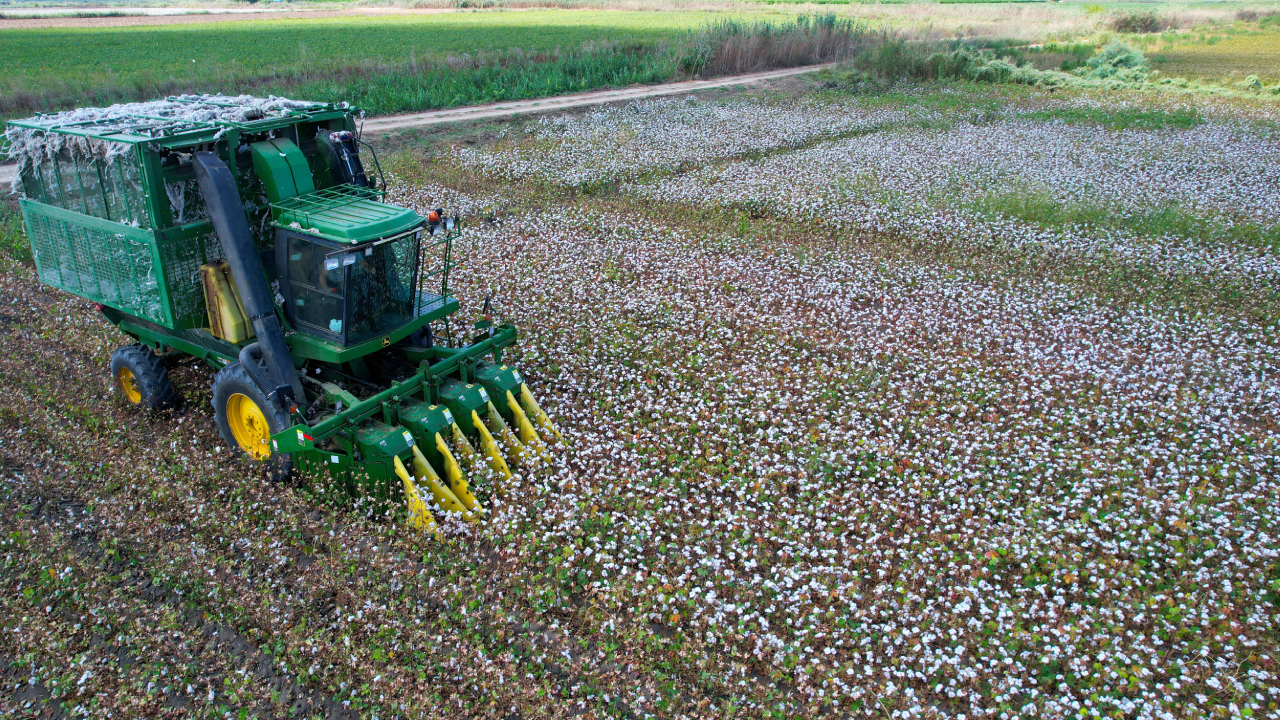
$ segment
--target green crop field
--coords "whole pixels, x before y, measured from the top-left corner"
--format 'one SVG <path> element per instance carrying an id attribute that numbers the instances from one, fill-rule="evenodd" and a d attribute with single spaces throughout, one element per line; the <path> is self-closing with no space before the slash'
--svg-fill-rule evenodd
<path id="1" fill-rule="evenodd" d="M 1280 80 L 1280 24 L 1268 32 L 1257 32 L 1228 36 L 1214 36 L 1173 44 L 1169 49 L 1158 49 L 1151 53 L 1152 65 L 1168 76 L 1208 81 L 1239 81 L 1250 75 L 1256 75 L 1265 84 L 1274 84 Z"/>
<path id="2" fill-rule="evenodd" d="M 719 10 L 672 9 L 652 2 L 643 10 L 494 10 L 424 14 L 351 15 L 205 23 L 0 29 L 0 118 L 25 116 L 37 112 L 195 92 L 278 94 L 326 100 L 349 100 L 377 114 L 551 95 L 608 86 L 655 83 L 690 75 L 687 59 L 706 45 L 707 28 L 728 20 L 781 25 L 807 13 L 822 13 L 858 23 L 864 29 L 888 29 L 907 38 L 970 37 L 1004 42 L 1069 41 L 1099 42 L 1125 14 L 1155 13 L 1166 24 L 1193 29 L 1168 40 L 1169 49 L 1153 59 L 1166 76 L 1213 78 L 1276 75 L 1276 35 L 1264 26 L 1274 23 L 1274 3 L 1264 4 L 1260 26 L 1223 37 L 1196 34 L 1195 27 L 1230 25 L 1240 11 L 1238 4 L 1056 3 L 847 4 L 838 5 L 746 3 Z"/>
<path id="3" fill-rule="evenodd" d="M 578 47 L 585 41 L 656 42 L 707 22 L 706 13 L 539 11 L 287 19 L 245 22 L 98 28 L 62 28 L 0 31 L 0 62 L 6 69 L 6 81 L 13 87 L 35 90 L 62 85 L 123 84 L 164 76 L 205 81 L 228 75 L 235 77 L 257 74 L 299 72 L 369 63 L 400 63 L 415 54 L 419 58 L 448 53 L 458 54 L 519 48 L 542 51 Z"/>
<path id="4" fill-rule="evenodd" d="M 0 109 L 12 116 L 36 107 L 108 102 L 185 91 L 287 90 L 306 81 L 387 74 L 398 69 L 418 74 L 424 65 L 438 65 L 453 56 L 449 69 L 456 74 L 497 54 L 507 60 L 554 60 L 566 54 L 652 56 L 660 43 L 670 41 L 723 16 L 699 12 L 642 12 L 537 10 L 524 12 L 482 12 L 427 15 L 348 16 L 198 24 L 0 30 L 0 64 L 7 69 L 0 87 Z M 639 71 L 634 78 L 623 72 L 622 83 L 654 80 Z M 762 18 L 765 14 L 737 15 L 739 19 Z M 549 87 L 553 92 L 571 88 Z"/>
<path id="5" fill-rule="evenodd" d="M 0 117 L 17 117 L 55 109 L 146 99 L 188 92 L 277 94 L 331 101 L 347 100 L 375 114 L 553 95 L 602 87 L 654 83 L 716 69 L 698 61 L 700 47 L 723 46 L 726 34 L 780 38 L 772 28 L 790 28 L 793 35 L 810 33 L 797 13 L 738 13 L 531 10 L 527 11 L 336 17 L 123 27 L 23 29 L 0 30 L 0 61 L 8 70 L 0 85 Z M 761 69 L 825 60 L 821 51 L 812 57 L 787 51 L 774 58 L 765 52 Z M 848 35 L 851 20 L 819 29 Z"/>

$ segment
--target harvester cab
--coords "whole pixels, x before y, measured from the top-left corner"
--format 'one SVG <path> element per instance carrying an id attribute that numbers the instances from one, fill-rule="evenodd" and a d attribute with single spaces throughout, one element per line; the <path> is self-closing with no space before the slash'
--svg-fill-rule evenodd
<path id="1" fill-rule="evenodd" d="M 433 507 L 473 520 L 484 511 L 472 485 L 500 493 L 513 468 L 547 461 L 549 443 L 564 442 L 516 369 L 501 357 L 518 340 L 514 326 L 483 320 L 475 337 L 455 337 L 449 319 L 460 307 L 448 284 L 461 222 L 440 208 L 423 215 L 390 203 L 377 158 L 355 131 L 358 112 L 347 105 L 204 95 L 62 112 L 8 123 L 9 154 L 19 161 L 16 184 L 39 279 L 97 304 L 104 317 L 137 342 L 113 353 L 112 380 L 124 402 L 155 410 L 174 401 L 167 368 L 183 358 L 201 359 L 217 370 L 212 387 L 216 424 L 230 447 L 284 476 L 300 469 L 351 496 L 399 504 L 414 526 L 434 529 Z M 367 148 L 377 175 L 369 175 L 360 148 Z"/>

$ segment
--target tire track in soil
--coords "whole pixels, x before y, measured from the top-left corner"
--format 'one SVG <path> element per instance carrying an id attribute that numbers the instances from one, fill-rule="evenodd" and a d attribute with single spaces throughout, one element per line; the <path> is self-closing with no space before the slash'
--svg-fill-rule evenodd
<path id="1" fill-rule="evenodd" d="M 78 560 L 74 574 L 81 590 L 69 599 L 54 591 L 33 600 L 36 615 L 45 602 L 48 616 L 62 622 L 62 635 L 81 636 L 74 652 L 68 647 L 61 657 L 48 657 L 49 665 L 72 660 L 68 687 L 90 656 L 101 655 L 87 670 L 102 673 L 115 669 L 127 674 L 134 666 L 152 666 L 147 649 L 163 647 L 160 664 L 173 669 L 200 667 L 201 677 L 176 681 L 172 691 L 164 687 L 162 713 L 180 715 L 203 697 L 222 697 L 223 679 L 237 673 L 250 682 L 250 703 L 228 707 L 234 713 L 242 708 L 269 716 L 318 717 L 336 720 L 354 719 L 356 713 L 316 689 L 303 685 L 230 625 L 206 619 L 206 613 L 184 600 L 174 589 L 154 582 L 145 568 L 145 558 L 132 547 L 114 547 L 110 556 L 102 547 L 99 531 L 81 529 L 86 521 L 92 522 L 81 501 L 36 494 L 8 497 L 4 510 L 5 526 L 24 530 L 27 537 L 54 536 L 35 553 L 30 553 L 27 560 L 56 557 Z M 0 673 L 8 687 L 18 686 L 11 698 L 10 712 L 36 711 L 41 716 L 64 717 L 67 710 L 42 682 L 29 682 L 7 658 Z M 121 631 L 129 631 L 129 640 L 112 642 L 98 632 L 67 632 L 66 627 L 87 620 L 86 616 L 109 617 Z M 150 640 L 140 648 L 135 640 L 140 630 Z M 177 616 L 177 623 L 158 628 L 167 616 Z M 101 584 L 91 579 L 101 574 L 108 578 Z M 45 571 L 26 563 L 35 574 Z M 176 644 L 172 636 L 182 636 L 184 641 Z M 72 609 L 77 607 L 85 612 L 78 615 Z"/>
<path id="2" fill-rule="evenodd" d="M 64 481 L 80 466 L 93 465 L 93 455 L 81 452 L 82 444 L 64 442 L 47 428 L 22 423 L 19 438 L 12 438 L 11 427 L 0 427 L 5 486 L 10 486 L 9 476 L 20 476 L 23 481 L 6 488 L 5 528 L 21 527 L 22 523 L 14 520 L 19 508 L 28 507 L 36 527 L 70 535 L 73 555 L 113 576 L 133 566 L 113 587 L 128 596 L 153 608 L 184 609 L 178 590 L 153 581 L 147 559 L 137 543 L 126 541 L 126 549 L 108 563 L 99 542 L 101 533 L 92 527 L 96 521 L 75 489 L 67 488 Z M 262 652 L 229 624 L 205 621 L 202 609 L 187 602 L 182 614 L 188 630 L 208 639 L 210 648 L 231 662 L 235 670 L 248 670 L 259 681 L 262 698 L 279 692 L 296 717 L 309 717 L 317 713 L 332 719 L 356 717 L 350 710 L 279 669 L 269 654 Z M 30 375 L 46 376 L 59 371 L 71 377 L 91 377 L 102 370 L 86 353 L 39 337 L 25 347 L 6 342 L 7 349 L 39 350 L 0 355 L 0 378 L 7 387 L 41 391 L 30 379 Z M 96 411 L 110 413 L 111 409 L 102 407 L 102 395 L 89 392 L 92 383 L 59 384 L 54 397 L 25 397 L 29 400 L 43 399 L 46 407 L 94 407 Z M 39 682 L 15 693 L 15 705 L 19 699 L 47 698 L 48 692 Z M 50 547 L 43 547 L 34 557 L 54 557 Z M 145 418 L 135 418 L 134 430 L 145 430 Z M 18 368 L 13 366 L 14 354 L 26 359 Z M 124 665 L 135 665 L 140 658 L 130 657 Z M 53 454 L 54 462 L 35 460 Z M 74 461 L 69 469 L 63 462 L 69 457 Z M 131 434 L 146 438 L 147 432 Z M 25 535 L 41 538 L 39 532 Z M 127 650 L 120 648 L 122 661 Z M 99 597 L 104 607 L 110 603 Z M 77 427 L 73 420 L 65 425 Z"/>
<path id="3" fill-rule="evenodd" d="M 517 656 L 531 659 L 543 655 L 570 659 L 568 663 L 534 661 L 540 671 L 549 675 L 565 686 L 582 683 L 584 673 L 596 675 L 588 671 L 598 644 L 588 640 L 586 651 L 577 649 L 578 644 L 571 635 L 548 627 L 541 622 L 524 620 L 509 609 L 505 612 L 490 613 L 481 618 L 491 626 L 490 637 L 495 627 L 504 636 L 512 637 Z M 58 461 L 35 460 L 21 469 L 30 482 L 56 483 L 57 479 L 74 473 L 76 467 L 91 464 L 93 455 L 67 454 L 65 439 L 56 437 L 47 427 L 38 427 L 25 434 L 38 444 L 27 453 L 27 457 L 42 458 L 58 452 Z M 155 570 L 141 551 L 135 551 L 132 561 L 141 567 L 126 585 L 138 588 L 146 593 L 148 599 L 171 604 L 177 603 L 175 589 L 152 584 L 148 576 Z M 437 599 L 410 592 L 414 604 L 425 609 L 424 618 L 436 617 L 446 605 Z M 321 614 L 332 611 L 335 596 L 348 595 L 341 587 L 319 591 L 314 603 Z M 229 582 L 245 564 L 241 559 L 228 557 L 226 578 Z M 13 388 L 24 384 L 16 381 L 9 366 L 0 363 L 0 377 Z M 84 506 L 74 495 L 48 490 L 55 493 L 58 504 Z M 501 563 L 499 556 L 488 548 L 480 548 L 492 567 Z M 299 573 L 280 576 L 284 585 L 297 585 L 300 580 Z M 186 535 L 170 536 L 165 538 L 169 545 L 181 544 L 191 538 Z M 618 665 L 606 662 L 600 669 L 617 672 Z M 359 597 L 348 597 L 344 605 L 358 606 Z M 48 497 L 36 495 L 36 503 L 54 502 Z M 232 642 L 234 658 L 241 660 L 241 653 Z M 633 673 L 627 676 L 626 681 L 635 682 L 640 678 Z M 15 460 L 6 453 L 6 462 L 12 464 Z M 171 529 L 177 522 L 169 522 L 164 526 Z M 620 716 L 635 716 L 625 710 Z M 298 694 L 295 688 L 288 696 Z M 73 398 L 58 398 L 65 402 Z M 262 671 L 261 660 L 257 668 Z"/>

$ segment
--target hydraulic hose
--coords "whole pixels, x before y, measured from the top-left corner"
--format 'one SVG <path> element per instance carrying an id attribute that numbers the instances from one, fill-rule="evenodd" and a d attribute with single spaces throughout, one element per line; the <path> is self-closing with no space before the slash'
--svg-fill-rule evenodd
<path id="1" fill-rule="evenodd" d="M 213 225 L 219 238 L 246 312 L 258 339 L 257 343 L 270 375 L 268 394 L 275 393 L 276 401 L 283 409 L 288 410 L 276 390 L 287 385 L 298 403 L 306 403 L 306 398 L 275 310 L 273 299 L 265 274 L 232 173 L 223 160 L 212 152 L 195 152 L 192 159 L 192 165 Z M 260 368 L 245 368 L 252 374 Z"/>

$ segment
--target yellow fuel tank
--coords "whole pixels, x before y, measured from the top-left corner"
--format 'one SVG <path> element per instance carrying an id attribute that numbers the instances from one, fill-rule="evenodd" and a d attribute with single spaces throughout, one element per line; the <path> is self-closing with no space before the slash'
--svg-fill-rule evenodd
<path id="1" fill-rule="evenodd" d="M 254 331 L 246 316 L 241 299 L 230 272 L 229 263 L 222 261 L 204 264 L 199 268 L 207 309 L 211 331 L 214 336 L 233 343 L 240 343 L 254 336 Z"/>

